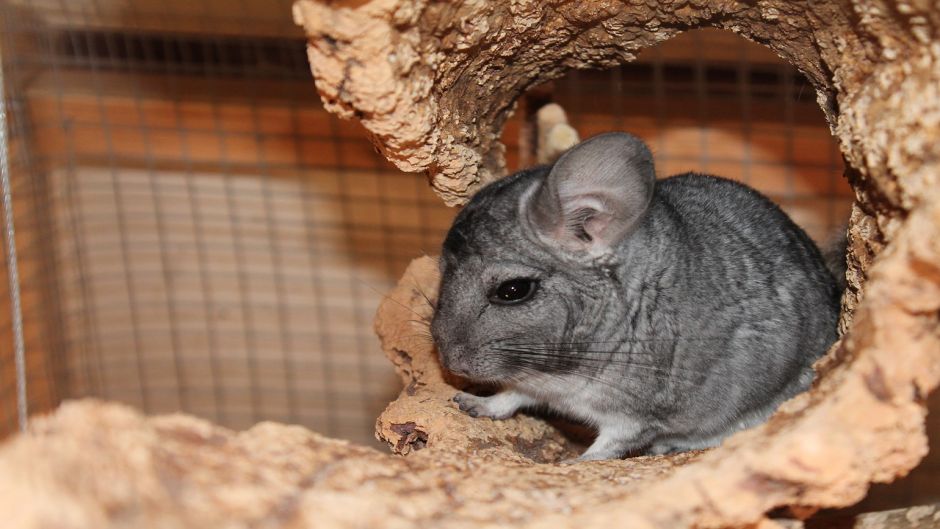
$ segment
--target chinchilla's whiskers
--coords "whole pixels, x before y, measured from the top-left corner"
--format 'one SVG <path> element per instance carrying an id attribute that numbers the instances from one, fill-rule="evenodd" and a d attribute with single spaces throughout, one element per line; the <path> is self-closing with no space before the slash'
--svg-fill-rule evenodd
<path id="1" fill-rule="evenodd" d="M 506 352 L 511 352 L 533 356 L 539 356 L 559 358 L 571 358 L 570 353 L 577 353 L 583 355 L 607 355 L 602 357 L 598 356 L 577 356 L 578 361 L 584 360 L 599 362 L 605 362 L 620 365 L 641 365 L 634 361 L 627 359 L 614 357 L 614 355 L 639 356 L 648 356 L 655 353 L 632 353 L 620 351 L 596 350 L 573 349 L 531 348 L 525 348 L 514 347 L 510 348 L 503 348 Z M 675 367 L 675 369 L 685 369 L 687 368 Z M 690 370 L 694 372 L 700 372 L 697 370 Z"/>
<path id="2" fill-rule="evenodd" d="M 433 339 L 430 335 L 415 334 L 409 335 L 403 337 L 404 339 L 413 340 L 425 344 L 429 344 L 433 343 Z"/>
<path id="3" fill-rule="evenodd" d="M 427 338 L 432 338 L 433 336 L 428 328 L 413 328 L 414 334 L 423 336 Z"/>
<path id="4" fill-rule="evenodd" d="M 423 319 L 415 320 L 417 319 L 408 319 L 407 322 L 415 323 L 422 326 L 422 327 L 427 329 L 429 333 L 430 331 L 430 321 Z"/>
<path id="5" fill-rule="evenodd" d="M 428 320 L 429 322 L 429 317 L 421 314 L 412 308 L 401 302 L 380 291 L 367 283 L 359 281 L 375 292 L 379 294 L 382 298 L 392 302 L 398 305 L 407 310 L 419 318 L 423 320 Z"/>
<path id="6" fill-rule="evenodd" d="M 422 298 L 426 301 L 428 305 L 431 309 L 436 311 L 437 306 L 435 302 L 432 302 L 430 298 L 426 294 L 419 286 L 415 284 L 414 287 L 414 291 L 421 295 Z"/>
<path id="7" fill-rule="evenodd" d="M 624 348 L 619 346 L 627 346 L 637 342 L 625 341 L 565 342 L 520 343 L 494 340 L 497 346 L 524 349 L 530 351 L 566 352 L 571 353 L 603 355 L 610 357 L 649 357 L 661 355 L 662 351 L 636 351 L 628 347 Z M 716 358 L 721 356 L 720 351 L 710 351 L 703 348 L 696 353 L 699 357 Z M 693 343 L 711 340 L 721 340 L 721 338 L 683 338 L 682 340 Z M 677 343 L 680 339 L 661 339 L 663 344 Z M 594 348 L 590 345 L 614 345 L 614 347 Z M 643 343 L 660 343 L 653 341 L 659 339 L 650 339 Z"/>
<path id="8" fill-rule="evenodd" d="M 570 380 L 565 377 L 574 377 L 591 382 L 595 382 L 634 399 L 640 399 L 639 394 L 621 386 L 615 385 L 604 379 L 584 373 L 566 373 L 564 376 L 552 373 L 545 373 L 538 370 L 539 365 L 526 366 L 528 365 L 520 365 L 519 370 L 532 376 L 543 376 L 555 379 L 566 386 L 570 384 Z"/>
<path id="9" fill-rule="evenodd" d="M 409 319 L 408 322 L 416 324 L 418 326 L 411 329 L 415 332 L 409 336 L 412 338 L 420 338 L 423 343 L 433 343 L 433 336 L 430 330 L 430 322 L 422 319 L 421 320 Z"/>
<path id="10" fill-rule="evenodd" d="M 675 379 L 690 383 L 696 382 L 691 375 L 701 375 L 703 371 L 675 366 L 667 368 L 648 364 L 650 358 L 655 352 L 635 352 L 612 349 L 586 349 L 572 346 L 576 345 L 613 344 L 622 345 L 624 341 L 555 342 L 524 344 L 510 342 L 504 337 L 486 342 L 484 346 L 498 352 L 512 355 L 503 359 L 509 368 L 518 367 L 523 360 L 535 368 L 544 367 L 544 361 L 541 365 L 536 360 L 572 360 L 594 370 L 600 370 L 609 366 L 634 368 L 646 372 L 647 376 L 664 380 Z M 630 359 L 638 357 L 648 362 L 640 362 Z M 507 339 L 512 340 L 519 336 L 512 336 Z M 565 345 L 559 349 L 556 344 Z M 579 355 L 573 359 L 572 354 Z"/>
<path id="11" fill-rule="evenodd" d="M 540 352 L 540 351 L 561 353 L 566 352 L 586 354 L 602 354 L 611 356 L 615 355 L 646 356 L 658 354 L 654 352 L 641 352 L 624 351 L 613 349 L 589 349 L 570 347 L 542 347 L 518 345 L 514 344 L 506 347 L 533 352 Z"/>
<path id="12" fill-rule="evenodd" d="M 576 362 L 589 367 L 602 369 L 608 366 L 631 367 L 647 371 L 664 379 L 673 378 L 678 378 L 688 382 L 694 382 L 693 377 L 685 377 L 684 372 L 696 375 L 703 375 L 702 371 L 674 366 L 666 368 L 627 360 L 612 358 L 602 358 L 586 356 L 578 356 Z M 572 358 L 569 353 L 582 351 L 533 351 L 511 348 L 498 348 L 498 352 L 511 353 L 528 360 L 534 364 L 536 359 L 555 360 L 571 360 Z"/>
<path id="13" fill-rule="evenodd" d="M 609 366 L 628 367 L 632 367 L 658 373 L 672 377 L 686 373 L 694 375 L 702 375 L 702 371 L 677 366 L 663 367 L 640 363 L 635 361 L 612 358 L 599 358 L 587 356 L 580 356 L 577 361 L 583 364 L 594 364 L 590 367 L 604 367 Z M 541 353 L 524 353 L 520 351 L 514 351 L 519 354 L 527 354 L 533 357 L 560 359 L 567 359 L 571 358 L 568 354 Z"/>
<path id="14" fill-rule="evenodd" d="M 383 295 L 383 298 L 393 302 L 407 310 L 419 318 L 425 320 L 429 318 L 421 314 L 412 308 L 391 297 L 387 295 Z"/>
<path id="15" fill-rule="evenodd" d="M 726 337 L 659 337 L 655 338 L 625 338 L 618 340 L 596 341 L 577 341 L 555 342 L 504 342 L 505 345 L 516 346 L 547 346 L 560 347 L 572 345 L 620 344 L 640 343 L 663 342 L 689 341 L 693 342 L 716 341 L 726 340 Z"/>
<path id="16" fill-rule="evenodd" d="M 481 348 L 484 348 L 496 346 L 505 346 L 509 345 L 506 340 L 513 340 L 521 338 L 527 335 L 520 333 L 515 335 L 507 336 L 497 337 L 487 341 L 481 344 Z"/>

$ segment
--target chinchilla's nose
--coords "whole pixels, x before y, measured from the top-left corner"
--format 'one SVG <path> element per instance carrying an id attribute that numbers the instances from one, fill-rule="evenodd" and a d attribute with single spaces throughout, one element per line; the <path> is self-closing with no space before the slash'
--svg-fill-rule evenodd
<path id="1" fill-rule="evenodd" d="M 465 332 L 462 332 L 459 325 L 455 325 L 453 321 L 446 318 L 437 317 L 432 321 L 431 330 L 434 343 L 437 349 L 440 362 L 445 369 L 457 374 L 466 374 L 467 346 Z"/>
<path id="2" fill-rule="evenodd" d="M 437 346 L 440 361 L 443 367 L 449 371 L 458 374 L 465 374 L 464 365 L 464 346 L 450 342 L 441 343 L 439 342 Z"/>
<path id="3" fill-rule="evenodd" d="M 438 354 L 441 365 L 447 370 L 458 375 L 467 376 L 466 345 L 451 339 L 446 339 L 442 340 L 436 339 L 435 341 L 437 346 Z"/>

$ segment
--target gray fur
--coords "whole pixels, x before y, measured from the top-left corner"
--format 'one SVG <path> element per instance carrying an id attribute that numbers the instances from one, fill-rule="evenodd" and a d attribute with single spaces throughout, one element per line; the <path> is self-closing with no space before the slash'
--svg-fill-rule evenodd
<path id="1" fill-rule="evenodd" d="M 442 247 L 440 293 L 431 329 L 444 367 L 473 380 L 499 384 L 503 391 L 489 398 L 460 393 L 454 400 L 471 415 L 507 418 L 520 408 L 541 405 L 597 427 L 599 436 L 581 459 L 607 459 L 634 453 L 663 453 L 715 446 L 727 435 L 765 420 L 781 402 L 808 388 L 814 376 L 811 365 L 835 339 L 840 292 L 817 247 L 776 205 L 750 187 L 719 178 L 689 173 L 654 182 L 652 157 L 642 141 L 628 134 L 609 133 L 586 140 L 561 157 L 553 168 L 539 167 L 518 173 L 481 189 L 457 217 Z M 488 296 L 501 282 L 522 277 L 541 281 L 532 298 L 515 306 L 492 303 Z"/>

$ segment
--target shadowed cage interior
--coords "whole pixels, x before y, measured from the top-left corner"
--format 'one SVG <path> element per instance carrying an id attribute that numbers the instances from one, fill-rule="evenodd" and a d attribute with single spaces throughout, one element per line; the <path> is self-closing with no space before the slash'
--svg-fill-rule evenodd
<path id="1" fill-rule="evenodd" d="M 332 436 L 373 444 L 374 418 L 401 388 L 380 350 L 370 324 L 379 301 L 413 257 L 435 253 L 454 213 L 431 192 L 423 175 L 401 173 L 375 152 L 359 124 L 325 113 L 316 93 L 304 52 L 304 36 L 291 20 L 290 1 L 193 2 L 144 0 L 4 0 L 0 2 L 0 34 L 10 139 L 6 147 L 10 160 L 26 346 L 28 401 L 32 414 L 49 410 L 62 400 L 89 396 L 126 402 L 153 414 L 182 410 L 236 429 L 264 420 L 298 423 Z M 629 130 L 646 140 L 654 153 L 660 177 L 691 170 L 742 180 L 769 195 L 818 241 L 827 241 L 847 219 L 853 192 L 842 176 L 842 160 L 806 79 L 765 48 L 718 30 L 697 30 L 642 53 L 636 62 L 609 70 L 576 72 L 528 92 L 502 134 L 511 170 L 533 163 L 533 114 L 543 103 L 558 102 L 583 138 L 607 130 Z M 2 281 L 0 311 L 0 433 L 13 433 L 18 419 L 8 282 Z M 928 481 L 915 475 L 898 495 L 911 495 Z"/>

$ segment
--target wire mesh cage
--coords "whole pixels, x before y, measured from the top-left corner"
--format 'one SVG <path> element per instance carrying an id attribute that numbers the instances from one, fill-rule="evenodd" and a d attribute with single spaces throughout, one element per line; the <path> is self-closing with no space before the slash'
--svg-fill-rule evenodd
<path id="1" fill-rule="evenodd" d="M 116 16 L 128 5 L 113 9 L 50 5 L 18 10 L 5 5 L 4 52 L 11 112 L 14 191 L 24 290 L 31 409 L 41 411 L 68 397 L 94 396 L 131 403 L 149 412 L 188 411 L 239 428 L 266 418 L 308 424 L 332 435 L 366 440 L 374 417 L 396 392 L 389 368 L 377 355 L 370 324 L 377 300 L 411 257 L 434 249 L 451 216 L 417 176 L 398 173 L 377 156 L 358 128 L 324 113 L 312 88 L 301 39 L 286 6 L 257 27 L 249 6 L 238 20 L 204 19 L 188 29 L 213 28 L 204 34 L 162 33 L 169 28 L 149 25 L 149 11 L 134 12 L 129 21 Z M 12 377 L 5 377 L 3 402 L 8 430 L 15 420 Z M 181 7 L 163 6 L 179 21 L 194 15 Z M 288 37 L 265 36 L 282 30 Z"/>
<path id="2" fill-rule="evenodd" d="M 2 54 L 10 134 L 8 145 L 22 300 L 28 399 L 31 414 L 49 410 L 64 399 L 90 396 L 130 403 L 151 414 L 183 410 L 238 429 L 266 419 L 302 424 L 329 435 L 369 443 L 375 416 L 400 389 L 371 332 L 372 315 L 382 296 L 412 258 L 435 252 L 454 214 L 429 189 L 422 175 L 400 173 L 375 152 L 358 123 L 342 121 L 323 110 L 310 77 L 302 35 L 290 19 L 290 2 L 170 2 L 97 0 L 86 2 L 2 2 Z M 503 133 L 510 168 L 533 164 L 533 112 L 546 102 L 559 102 L 582 137 L 607 130 L 626 129 L 646 139 L 653 149 L 661 177 L 694 169 L 746 181 L 778 202 L 819 241 L 825 241 L 847 218 L 851 192 L 841 175 L 841 160 L 807 82 L 793 69 L 757 45 L 718 31 L 692 31 L 651 51 L 630 65 L 599 72 L 578 72 L 529 92 Z M 18 424 L 11 304 L 4 302 L 0 338 L 0 427 L 9 434 Z"/>

